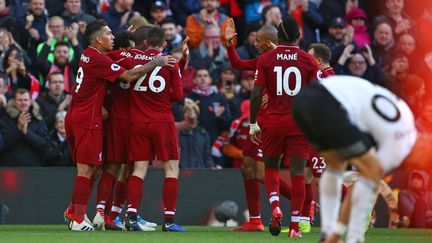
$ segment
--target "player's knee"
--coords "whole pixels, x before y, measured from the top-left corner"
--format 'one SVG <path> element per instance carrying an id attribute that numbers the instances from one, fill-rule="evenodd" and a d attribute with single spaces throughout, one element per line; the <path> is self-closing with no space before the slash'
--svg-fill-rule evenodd
<path id="1" fill-rule="evenodd" d="M 253 179 L 255 178 L 254 173 L 254 169 L 252 165 L 244 163 L 242 163 L 241 168 L 241 170 L 243 177 L 244 180 L 248 180 Z"/>
<path id="2" fill-rule="evenodd" d="M 178 161 L 176 160 L 171 160 L 164 163 L 165 177 L 169 177 L 178 178 L 179 172 L 179 168 Z"/>
<path id="3" fill-rule="evenodd" d="M 85 177 L 90 179 L 91 178 L 92 178 L 95 172 L 95 168 L 93 166 L 85 164 L 82 164 L 78 163 L 77 166 L 77 176 Z"/>

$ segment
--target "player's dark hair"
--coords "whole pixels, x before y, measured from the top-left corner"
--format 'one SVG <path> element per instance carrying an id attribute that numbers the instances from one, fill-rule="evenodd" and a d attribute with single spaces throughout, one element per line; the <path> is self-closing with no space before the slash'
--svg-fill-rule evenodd
<path id="1" fill-rule="evenodd" d="M 325 44 L 321 43 L 312 43 L 309 48 L 308 50 L 310 50 L 312 49 L 314 53 L 314 56 L 322 59 L 324 63 L 329 63 L 331 58 L 331 51 L 329 47 Z"/>
<path id="2" fill-rule="evenodd" d="M 165 34 L 164 30 L 158 27 L 152 27 L 149 31 L 148 33 L 147 42 L 149 46 L 154 46 L 161 47 L 165 41 Z"/>
<path id="3" fill-rule="evenodd" d="M 55 45 L 54 49 L 55 49 L 59 46 L 65 46 L 69 48 L 69 44 L 67 42 L 63 41 L 58 41 Z"/>
<path id="4" fill-rule="evenodd" d="M 174 19 L 170 17 L 167 17 L 162 20 L 161 21 L 159 24 L 159 26 L 161 26 L 165 24 L 172 24 L 176 25 L 176 23 Z"/>
<path id="5" fill-rule="evenodd" d="M 91 43 L 93 41 L 95 34 L 96 34 L 102 30 L 102 28 L 108 25 L 106 21 L 101 19 L 97 19 L 99 20 L 95 20 L 87 24 L 85 32 L 85 35 L 88 40 Z"/>
<path id="6" fill-rule="evenodd" d="M 279 43 L 281 44 L 285 43 L 286 44 L 296 44 L 300 36 L 300 31 L 299 26 L 297 22 L 293 17 L 289 16 L 286 16 L 279 25 L 277 29 L 278 29 L 278 35 Z"/>
<path id="7" fill-rule="evenodd" d="M 153 27 L 149 25 L 150 26 L 144 26 L 140 27 L 135 31 L 134 38 L 136 45 L 138 46 L 142 45 L 142 42 L 146 40 L 147 40 L 149 30 Z"/>
<path id="8" fill-rule="evenodd" d="M 124 31 L 117 33 L 114 35 L 115 37 L 114 41 L 113 50 L 118 50 L 121 48 L 127 49 L 127 48 L 131 47 L 131 41 L 134 41 L 134 36 L 131 32 L 127 31 Z"/>

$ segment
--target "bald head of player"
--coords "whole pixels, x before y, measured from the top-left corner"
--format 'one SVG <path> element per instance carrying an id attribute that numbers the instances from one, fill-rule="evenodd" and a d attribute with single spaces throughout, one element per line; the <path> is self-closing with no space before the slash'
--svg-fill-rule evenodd
<path id="1" fill-rule="evenodd" d="M 298 44 L 298 42 L 300 35 L 300 29 L 298 24 L 295 19 L 290 16 L 288 16 L 283 19 L 283 21 L 279 24 L 278 29 L 278 38 L 279 44 L 290 44 L 288 45 Z"/>
<path id="2" fill-rule="evenodd" d="M 265 25 L 258 30 L 255 40 L 255 45 L 259 52 L 261 54 L 273 49 L 274 49 L 274 47 L 278 42 L 278 33 L 277 29 L 273 26 L 269 25 Z"/>
<path id="3" fill-rule="evenodd" d="M 166 40 L 165 42 L 166 37 L 165 32 L 162 28 L 157 27 L 153 27 L 149 29 L 147 39 L 146 41 L 148 48 L 152 48 L 157 49 L 161 51 L 166 47 Z"/>
<path id="4" fill-rule="evenodd" d="M 150 25 L 146 25 L 141 27 L 140 27 L 135 31 L 134 38 L 136 47 L 142 50 L 146 50 L 148 48 L 146 42 L 149 30 L 153 27 Z"/>
<path id="5" fill-rule="evenodd" d="M 89 42 L 91 46 L 97 49 L 103 53 L 107 52 L 113 49 L 114 41 L 114 35 L 113 35 L 111 30 L 108 26 L 106 22 L 100 19 L 90 22 L 86 27 L 85 35 Z"/>

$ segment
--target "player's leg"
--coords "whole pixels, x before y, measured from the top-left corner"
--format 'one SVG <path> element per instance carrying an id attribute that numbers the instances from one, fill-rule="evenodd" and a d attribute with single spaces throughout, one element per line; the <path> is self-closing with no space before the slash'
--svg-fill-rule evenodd
<path id="1" fill-rule="evenodd" d="M 73 215 L 73 219 L 70 224 L 70 229 L 76 231 L 93 231 L 94 229 L 92 225 L 88 222 L 85 219 L 87 211 L 87 206 L 89 198 L 91 194 L 92 188 L 92 179 L 95 169 L 93 165 L 85 164 L 81 163 L 77 163 L 77 175 L 75 178 L 75 182 L 73 191 L 72 195 Z"/>
<path id="2" fill-rule="evenodd" d="M 269 230 L 271 234 L 276 236 L 280 234 L 281 230 L 281 223 L 283 214 L 280 208 L 279 187 L 279 177 L 280 157 L 265 157 L 265 170 L 264 183 L 269 201 L 271 205 L 272 214 L 271 221 L 269 226 Z"/>
<path id="3" fill-rule="evenodd" d="M 162 228 L 165 231 L 187 232 L 187 230 L 182 227 L 175 222 L 176 207 L 178 196 L 178 188 L 179 166 L 179 160 L 171 160 L 164 162 L 165 177 L 164 181 L 163 190 L 164 214 L 164 224 Z"/>
<path id="4" fill-rule="evenodd" d="M 290 172 L 292 184 L 291 199 L 291 215 L 290 228 L 289 237 L 300 237 L 299 228 L 299 223 L 300 219 L 305 198 L 305 166 L 307 161 L 303 159 L 298 157 L 290 156 Z"/>
<path id="5" fill-rule="evenodd" d="M 299 228 L 302 234 L 303 233 L 310 233 L 311 227 L 311 207 L 313 199 L 313 190 L 312 183 L 314 179 L 314 176 L 311 168 L 306 166 L 305 171 L 305 198 L 299 224 Z"/>
<path id="6" fill-rule="evenodd" d="M 120 164 L 116 163 L 109 162 L 104 165 L 102 174 L 99 180 L 97 195 L 97 204 L 96 213 L 95 217 L 93 221 L 93 225 L 97 228 L 101 230 L 105 230 L 105 208 L 106 204 L 109 200 L 112 194 L 113 185 L 115 181 L 116 175 Z"/>
<path id="7" fill-rule="evenodd" d="M 116 220 L 116 219 L 121 213 L 125 203 L 127 196 L 126 189 L 127 191 L 127 178 L 129 177 L 129 173 L 128 171 L 129 165 L 127 164 L 122 164 L 120 168 L 120 170 L 118 178 L 116 181 L 113 192 L 113 202 L 111 210 L 110 215 L 111 220 Z M 133 167 L 132 170 L 133 172 Z"/>
<path id="8" fill-rule="evenodd" d="M 256 177 L 256 164 L 260 163 L 264 168 L 264 163 L 256 162 L 254 158 L 244 155 L 241 167 L 241 169 L 244 185 L 245 190 L 245 194 L 249 212 L 250 221 L 234 229 L 234 231 L 263 231 L 264 227 L 262 223 L 260 212 L 260 201 L 261 187 L 260 182 Z M 263 176 L 262 175 L 261 181 L 263 181 Z M 264 170 L 261 171 L 264 175 Z"/>
<path id="9" fill-rule="evenodd" d="M 366 154 L 350 159 L 350 163 L 357 167 L 360 173 L 359 179 L 357 181 L 353 186 L 351 200 L 351 207 L 348 227 L 347 242 L 364 242 L 364 230 L 369 221 L 369 215 L 373 208 L 378 191 L 378 187 L 381 179 L 384 175 L 384 169 L 382 167 L 374 149 L 370 149 Z"/>
<path id="10" fill-rule="evenodd" d="M 144 181 L 145 176 L 146 176 L 149 164 L 149 161 L 134 161 L 134 167 L 132 175 L 129 178 L 127 184 L 127 200 L 128 204 L 127 211 L 128 218 L 126 224 L 126 229 L 133 231 L 154 231 L 154 229 L 152 228 L 145 227 L 139 224 L 138 219 L 138 211 L 140 204 L 141 200 Z"/>

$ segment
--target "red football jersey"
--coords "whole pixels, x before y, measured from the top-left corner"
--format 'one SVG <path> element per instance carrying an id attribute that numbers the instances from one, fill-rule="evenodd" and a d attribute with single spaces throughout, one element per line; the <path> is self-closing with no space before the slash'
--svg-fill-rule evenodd
<path id="1" fill-rule="evenodd" d="M 110 117 L 114 119 L 129 120 L 130 118 L 130 104 L 131 84 L 123 82 L 118 80 L 114 85 L 113 83 L 112 92 L 112 100 L 110 112 Z M 142 51 L 138 49 L 131 49 L 129 50 L 115 50 L 108 53 L 108 54 L 114 61 L 118 61 L 119 65 L 121 65 L 122 60 L 126 58 L 131 58 L 137 53 Z M 124 68 L 128 69 L 127 67 Z"/>
<path id="2" fill-rule="evenodd" d="M 152 71 L 148 73 L 135 82 L 131 84 L 131 121 L 136 122 L 174 122 L 174 117 L 172 111 L 172 106 L 171 102 L 175 100 L 180 102 L 183 96 L 183 92 L 181 76 L 178 64 L 173 67 L 162 67 L 158 66 Z M 126 58 L 120 61 L 119 64 L 127 69 L 131 69 L 138 65 L 143 65 L 151 61 L 161 52 L 155 49 L 149 49 L 145 51 L 138 50 L 133 58 Z"/>
<path id="3" fill-rule="evenodd" d="M 319 71 L 317 75 L 317 76 L 319 80 L 333 75 L 337 75 L 336 74 L 333 69 L 334 68 L 330 66 L 330 67 L 324 69 Z"/>
<path id="4" fill-rule="evenodd" d="M 107 86 L 108 82 L 113 82 L 125 71 L 122 67 L 115 63 L 106 55 L 102 53 L 97 49 L 90 46 L 84 50 L 80 58 L 79 64 L 79 68 L 77 72 L 76 83 L 73 88 L 73 96 L 72 103 L 69 109 L 68 116 L 72 124 L 80 127 L 92 129 L 102 129 L 102 116 L 101 111 L 105 96 L 107 92 Z"/>
<path id="5" fill-rule="evenodd" d="M 295 95 L 299 93 L 302 87 L 307 85 L 317 78 L 317 72 L 320 70 L 315 60 L 308 54 L 295 45 L 279 45 L 277 48 L 260 56 L 257 65 L 255 85 L 260 85 L 266 90 L 269 97 L 266 114 L 263 118 L 265 126 L 274 127 L 292 127 L 299 132 L 291 115 L 291 104 Z"/>

